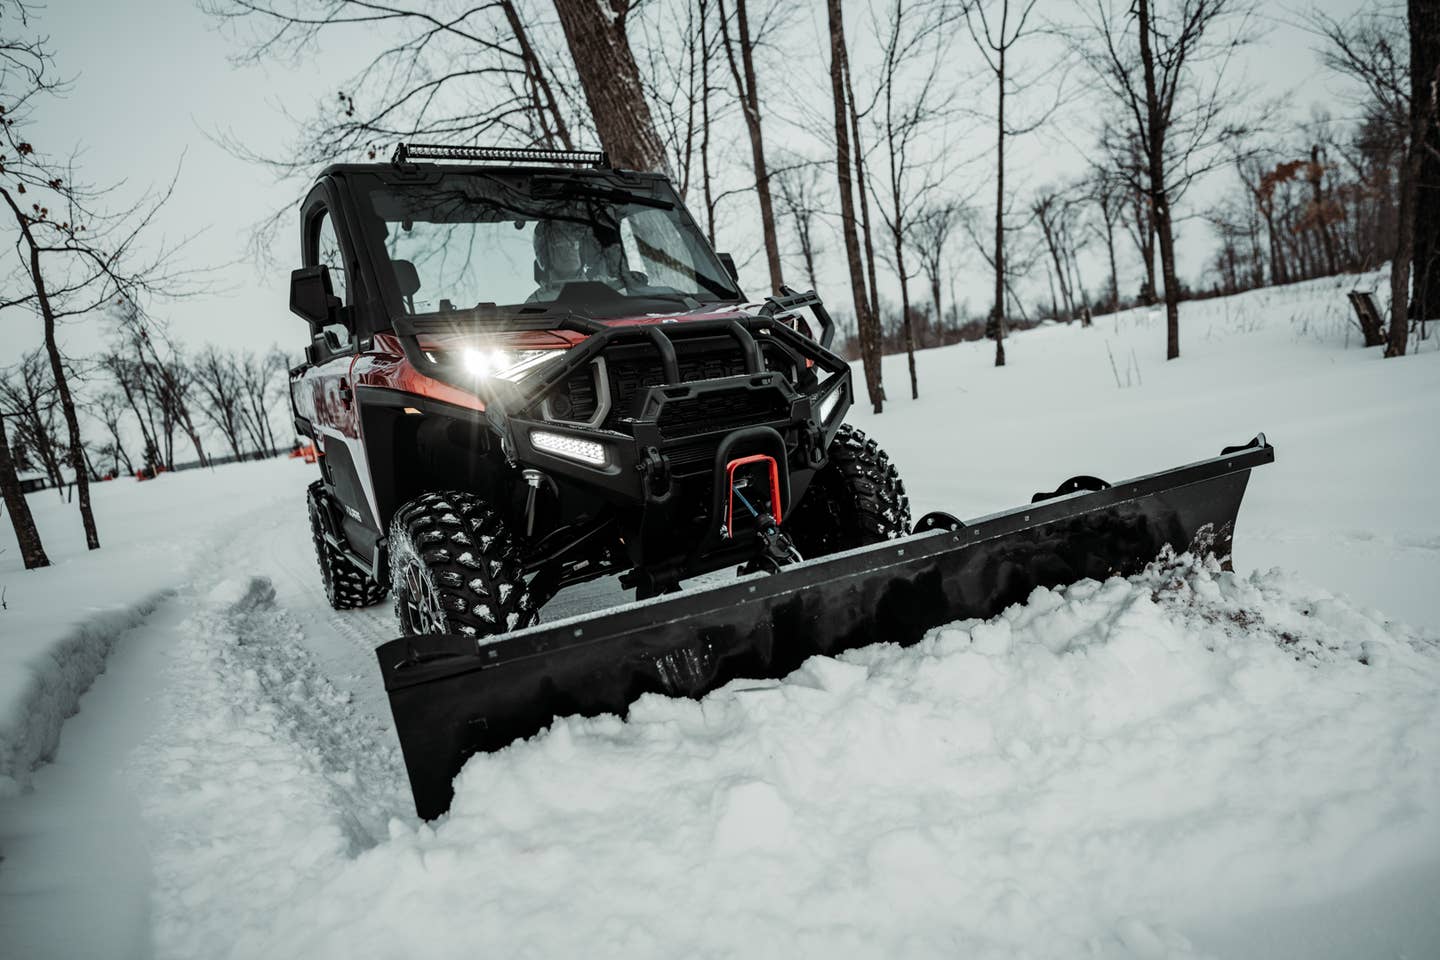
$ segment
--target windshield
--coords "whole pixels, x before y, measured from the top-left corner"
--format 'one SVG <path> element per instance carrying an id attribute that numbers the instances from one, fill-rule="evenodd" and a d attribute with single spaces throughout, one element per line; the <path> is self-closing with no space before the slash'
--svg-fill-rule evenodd
<path id="1" fill-rule="evenodd" d="M 551 305 L 589 316 L 611 316 L 698 306 L 706 302 L 739 300 L 741 294 L 667 184 L 647 180 L 621 188 L 603 179 L 549 175 L 474 173 L 447 175 L 430 184 L 389 184 L 377 177 L 358 177 L 363 228 L 374 253 L 390 261 L 401 313 L 420 316 L 477 310 L 502 314 Z"/>

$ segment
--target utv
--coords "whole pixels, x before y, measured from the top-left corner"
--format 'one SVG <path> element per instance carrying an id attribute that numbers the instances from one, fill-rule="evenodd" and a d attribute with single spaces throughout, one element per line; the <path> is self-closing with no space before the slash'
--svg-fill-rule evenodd
<path id="1" fill-rule="evenodd" d="M 489 636 L 533 625 L 547 601 L 566 586 L 614 574 L 641 599 L 676 590 L 683 580 L 725 568 L 764 569 L 902 536 L 911 522 L 904 486 L 885 452 L 844 420 L 853 399 L 849 366 L 831 351 L 835 327 L 817 296 L 788 291 L 752 304 L 740 290 L 732 258 L 715 253 L 664 176 L 613 169 L 601 153 L 401 145 L 391 163 L 334 165 L 324 170 L 301 206 L 301 267 L 291 274 L 290 308 L 311 325 L 306 361 L 290 373 L 296 430 L 316 442 L 321 476 L 309 489 L 309 517 L 326 594 L 336 609 L 373 605 L 390 592 L 402 634 Z"/>

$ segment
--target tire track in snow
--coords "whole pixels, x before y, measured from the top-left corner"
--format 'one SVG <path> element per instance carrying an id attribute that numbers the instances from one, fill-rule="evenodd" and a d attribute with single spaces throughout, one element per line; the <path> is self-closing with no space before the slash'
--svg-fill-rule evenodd
<path id="1" fill-rule="evenodd" d="M 289 504 L 267 510 L 244 529 L 177 600 L 195 611 L 174 632 L 161 725 L 137 752 L 135 767 L 143 818 L 152 826 L 155 887 L 152 898 L 157 957 L 255 956 L 254 939 L 281 905 L 389 835 L 391 819 L 414 819 L 403 765 L 387 713 L 378 715 L 343 686 L 363 669 L 380 686 L 362 624 L 331 614 L 322 593 L 302 578 L 302 559 L 310 561 L 308 541 L 300 554 L 286 532 L 303 513 Z M 279 577 L 289 603 L 279 602 L 275 583 L 267 573 Z"/>

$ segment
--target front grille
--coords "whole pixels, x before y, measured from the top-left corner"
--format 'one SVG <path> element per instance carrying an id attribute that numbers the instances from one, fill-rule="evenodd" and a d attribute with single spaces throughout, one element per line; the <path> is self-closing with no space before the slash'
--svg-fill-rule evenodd
<path id="1" fill-rule="evenodd" d="M 749 425 L 785 419 L 790 411 L 784 396 L 776 389 L 759 390 L 738 390 L 713 393 L 697 397 L 668 401 L 663 408 L 658 423 L 661 434 L 666 440 L 715 431 L 726 431 Z"/>
<path id="2" fill-rule="evenodd" d="M 653 345 L 642 343 L 611 348 L 605 353 L 612 407 L 605 425 L 613 427 L 620 419 L 637 415 L 639 405 L 650 387 L 664 385 L 666 380 L 662 363 Z M 744 356 L 738 343 L 731 337 L 722 335 L 674 340 L 681 383 L 743 375 L 746 371 Z M 793 364 L 784 350 L 769 342 L 761 342 L 764 369 L 780 371 L 793 376 Z"/>

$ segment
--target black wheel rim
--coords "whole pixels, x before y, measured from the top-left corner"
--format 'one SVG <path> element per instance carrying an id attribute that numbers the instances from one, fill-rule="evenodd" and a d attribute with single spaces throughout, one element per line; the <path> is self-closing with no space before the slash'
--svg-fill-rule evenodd
<path id="1" fill-rule="evenodd" d="M 440 634 L 448 632 L 444 611 L 440 602 L 440 597 L 429 577 L 418 562 L 412 561 L 406 564 L 399 588 L 400 593 L 398 606 L 406 633 L 411 635 Z"/>

